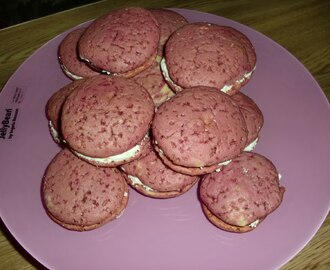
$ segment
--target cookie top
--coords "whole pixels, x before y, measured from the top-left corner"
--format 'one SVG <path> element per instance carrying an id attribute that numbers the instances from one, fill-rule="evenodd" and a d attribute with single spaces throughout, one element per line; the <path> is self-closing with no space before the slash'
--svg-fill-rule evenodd
<path id="1" fill-rule="evenodd" d="M 161 193 L 158 197 L 168 198 L 180 195 L 193 185 L 199 178 L 195 176 L 190 176 L 173 171 L 169 167 L 165 165 L 156 153 L 152 147 L 148 154 L 142 158 L 136 160 L 132 162 L 124 164 L 121 167 L 128 176 L 129 178 L 129 182 L 133 187 L 140 186 L 145 189 L 144 194 L 148 195 L 148 191 L 154 191 L 150 194 Z M 165 196 L 161 196 L 162 193 Z"/>
<path id="2" fill-rule="evenodd" d="M 63 138 L 72 149 L 86 156 L 100 158 L 116 155 L 125 152 L 141 142 L 149 131 L 154 112 L 154 104 L 148 92 L 134 81 L 129 79 L 114 77 L 110 77 L 106 75 L 99 75 L 84 80 L 84 83 L 69 96 L 64 103 L 61 117 Z"/>
<path id="3" fill-rule="evenodd" d="M 78 44 L 79 57 L 87 61 L 96 68 L 115 74 L 120 74 L 131 71 L 140 67 L 148 61 L 152 60 L 156 55 L 160 37 L 160 31 L 158 23 L 150 11 L 137 7 L 128 7 L 128 8 L 112 11 L 105 15 L 97 19 L 88 27 L 81 37 Z"/>
<path id="4" fill-rule="evenodd" d="M 214 88 L 201 86 L 187 89 L 177 94 L 159 107 L 155 114 L 152 126 L 152 132 L 156 149 L 161 152 L 173 163 L 177 165 L 189 167 L 201 167 L 214 165 L 231 159 L 240 153 L 246 145 L 247 135 L 246 125 L 243 116 L 238 107 L 228 95 L 221 92 Z"/>
<path id="5" fill-rule="evenodd" d="M 241 44 L 244 48 L 245 49 L 248 60 L 248 66 L 246 67 L 248 72 L 250 71 L 254 71 L 252 70 L 255 69 L 257 62 L 257 58 L 255 50 L 249 38 L 241 32 L 236 30 L 237 31 L 233 31 L 231 27 L 227 26 L 221 26 L 225 29 L 226 28 L 228 28 L 229 32 L 228 30 L 227 35 L 232 35 L 234 36 L 233 39 L 237 38 Z"/>
<path id="6" fill-rule="evenodd" d="M 161 32 L 158 50 L 158 56 L 163 56 L 164 45 L 172 33 L 178 29 L 182 26 L 188 23 L 188 21 L 180 14 L 175 11 L 167 9 L 163 9 L 160 8 L 156 9 L 150 9 L 150 10 L 159 23 L 160 29 L 160 34 Z"/>
<path id="7" fill-rule="evenodd" d="M 232 96 L 233 100 L 237 103 L 244 117 L 247 127 L 248 134 L 247 145 L 251 144 L 252 142 L 258 138 L 259 134 L 264 122 L 264 118 L 262 112 L 256 103 L 248 96 L 242 93 L 243 92 L 239 92 Z"/>
<path id="8" fill-rule="evenodd" d="M 135 76 L 134 75 L 134 80 L 148 91 L 152 98 L 154 102 L 155 106 L 158 106 L 173 96 L 174 96 L 174 92 L 170 89 L 163 77 L 161 71 L 159 63 L 155 60 L 151 66 L 145 70 Z"/>
<path id="9" fill-rule="evenodd" d="M 273 163 L 268 159 L 260 154 L 248 152 L 244 152 L 235 158 L 228 165 L 224 167 L 222 171 L 209 174 L 204 177 L 199 188 L 200 199 L 205 206 L 216 216 L 225 222 L 232 225 L 239 226 L 245 226 L 265 217 L 276 209 L 282 201 L 284 192 L 284 188 L 279 185 L 279 175 Z"/>
<path id="10" fill-rule="evenodd" d="M 127 204 L 128 198 L 128 189 L 126 181 L 122 174 L 118 169 L 112 168 L 100 168 L 89 164 L 81 160 L 74 155 L 67 149 L 62 149 L 54 158 L 50 163 L 46 171 L 42 184 L 42 196 L 45 208 L 54 221 L 69 229 L 80 231 L 94 229 L 115 218 L 123 211 Z"/>
<path id="11" fill-rule="evenodd" d="M 83 61 L 79 58 L 77 48 L 78 41 L 82 34 L 85 30 L 85 28 L 79 28 L 81 29 L 76 29 L 67 34 L 62 41 L 59 46 L 58 51 L 58 56 L 61 67 L 63 71 L 69 78 L 74 80 L 81 79 L 85 77 L 89 77 L 100 74 L 92 69 Z"/>
<path id="12" fill-rule="evenodd" d="M 247 43 L 240 37 L 245 35 L 230 27 L 207 23 L 192 23 L 184 26 L 177 30 L 169 39 L 166 44 L 165 53 L 165 63 L 162 67 L 164 72 L 167 73 L 166 78 L 170 80 L 180 88 L 185 88 L 202 85 L 216 88 L 227 92 L 234 86 L 240 85 L 251 73 L 251 64 L 245 47 Z"/>

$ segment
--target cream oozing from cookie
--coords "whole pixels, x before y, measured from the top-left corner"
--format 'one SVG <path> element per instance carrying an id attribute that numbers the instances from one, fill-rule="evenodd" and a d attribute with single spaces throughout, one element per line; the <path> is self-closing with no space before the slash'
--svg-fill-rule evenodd
<path id="1" fill-rule="evenodd" d="M 79 54 L 79 58 L 84 61 L 94 69 L 96 70 L 102 74 L 108 75 L 111 76 L 117 76 L 120 74 L 116 73 L 113 73 L 109 71 L 103 69 L 96 66 L 88 59 L 80 55 Z"/>
<path id="2" fill-rule="evenodd" d="M 231 160 L 224 161 L 218 164 L 218 165 L 225 166 L 223 165 L 227 165 L 233 160 L 229 159 Z"/>
<path id="3" fill-rule="evenodd" d="M 218 165 L 222 167 L 220 167 L 216 169 L 215 168 L 215 172 L 220 172 L 221 171 L 223 166 L 228 165 L 230 163 L 231 163 L 232 160 L 231 159 L 226 161 L 225 161 L 218 164 Z"/>
<path id="4" fill-rule="evenodd" d="M 253 151 L 256 146 L 258 142 L 258 139 L 260 138 L 257 138 L 248 145 L 244 148 L 244 151 L 250 152 Z"/>
<path id="5" fill-rule="evenodd" d="M 90 157 L 76 151 L 74 151 L 76 155 L 88 161 L 94 162 L 94 163 L 106 165 L 108 164 L 121 162 L 131 158 L 135 156 L 140 153 L 141 149 L 141 145 L 142 145 L 147 141 L 149 140 L 149 134 L 147 133 L 140 143 L 136 145 L 130 149 L 122 153 L 115 155 L 107 157 L 102 158 Z"/>
<path id="6" fill-rule="evenodd" d="M 248 226 L 252 228 L 256 228 L 258 225 L 260 221 L 258 218 L 257 220 L 256 220 L 248 225 Z"/>
<path id="7" fill-rule="evenodd" d="M 161 62 L 160 60 L 161 71 L 163 75 L 165 80 L 169 82 L 173 85 L 175 86 L 176 90 L 181 91 L 182 91 L 183 88 L 175 83 L 173 81 L 170 77 L 169 74 L 167 67 L 165 58 L 162 58 Z"/>
<path id="8" fill-rule="evenodd" d="M 49 124 L 49 129 L 52 136 L 55 141 L 55 142 L 60 143 L 61 139 L 58 132 L 55 128 L 52 122 L 53 121 L 49 121 L 48 126 Z"/>
<path id="9" fill-rule="evenodd" d="M 131 175 L 127 175 L 127 176 L 130 180 L 131 181 L 131 185 L 135 186 L 136 185 L 142 186 L 146 191 L 152 191 L 154 190 L 150 187 L 141 182 L 141 180 L 137 177 Z"/>
<path id="10" fill-rule="evenodd" d="M 183 88 L 175 83 L 171 78 L 168 71 L 165 58 L 163 58 L 160 63 L 162 73 L 166 81 L 170 82 L 176 89 L 178 91 L 182 91 L 183 89 Z M 256 68 L 256 65 L 251 71 L 244 74 L 242 78 L 234 82 L 236 83 L 229 85 L 225 85 L 219 90 L 225 93 L 227 93 L 233 88 L 235 84 L 242 84 L 245 80 L 249 79 Z"/>
<path id="11" fill-rule="evenodd" d="M 256 68 L 256 66 L 254 66 L 254 68 L 249 72 L 245 73 L 241 79 L 235 81 L 235 83 L 230 85 L 225 85 L 219 90 L 225 93 L 228 93 L 233 88 L 235 84 L 241 84 L 246 80 L 251 78 L 252 74 Z"/>
<path id="12" fill-rule="evenodd" d="M 75 74 L 70 71 L 69 70 L 65 65 L 61 63 L 60 65 L 65 74 L 67 74 L 67 76 L 68 76 L 74 79 L 75 80 L 79 80 L 84 78 Z"/>

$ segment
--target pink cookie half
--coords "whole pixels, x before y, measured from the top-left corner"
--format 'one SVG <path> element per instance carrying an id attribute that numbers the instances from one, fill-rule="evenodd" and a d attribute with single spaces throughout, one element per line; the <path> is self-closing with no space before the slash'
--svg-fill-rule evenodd
<path id="1" fill-rule="evenodd" d="M 79 58 L 77 48 L 78 41 L 85 30 L 85 28 L 81 28 L 72 31 L 66 35 L 62 42 L 60 43 L 58 51 L 58 56 L 61 67 L 63 71 L 70 79 L 75 80 L 82 79 L 82 78 L 94 76 L 100 73 L 92 69 L 83 61 Z"/>
<path id="2" fill-rule="evenodd" d="M 78 45 L 79 57 L 84 60 L 97 69 L 102 70 L 110 74 L 130 77 L 135 75 L 151 65 L 156 56 L 160 37 L 160 31 L 158 23 L 150 11 L 137 7 L 128 7 L 128 8 L 112 11 L 105 15 L 95 20 L 86 30 L 80 39 Z"/>
<path id="3" fill-rule="evenodd" d="M 118 169 L 114 168 L 102 168 L 91 165 L 78 158 L 67 149 L 63 149 L 55 156 L 48 166 L 42 182 L 42 197 L 45 208 L 48 214 L 54 221 L 67 229 L 79 231 L 85 231 L 95 229 L 120 216 L 126 207 L 128 200 L 128 186 L 124 177 Z"/>
<path id="4" fill-rule="evenodd" d="M 224 229 L 239 232 L 244 231 L 248 231 L 247 226 L 251 230 L 257 226 L 258 222 L 262 220 L 276 209 L 281 204 L 285 189 L 279 185 L 279 175 L 275 166 L 270 160 L 260 154 L 248 152 L 243 152 L 224 167 L 222 171 L 209 174 L 205 176 L 201 181 L 199 192 L 201 202 L 211 214 L 210 216 L 216 216 L 213 220 L 216 226 L 216 219 L 222 221 L 219 225 Z M 223 227 L 223 223 L 228 225 L 228 227 Z"/>
<path id="5" fill-rule="evenodd" d="M 165 58 L 162 63 L 162 69 L 166 79 L 171 87 L 176 91 L 181 91 L 182 89 L 197 86 L 205 86 L 214 87 L 228 94 L 233 94 L 239 90 L 241 86 L 252 74 L 254 67 L 251 68 L 251 62 L 248 55 L 246 47 L 247 45 L 246 40 L 242 41 L 243 34 L 230 27 L 207 23 L 192 23 L 184 26 L 174 32 L 166 43 L 165 52 Z M 253 50 L 253 46 L 249 49 Z"/>
<path id="6" fill-rule="evenodd" d="M 202 168 L 217 165 L 221 166 L 221 163 L 228 161 L 241 153 L 246 145 L 247 135 L 246 125 L 242 114 L 238 106 L 228 95 L 221 92 L 214 88 L 206 87 L 193 87 L 180 92 L 159 107 L 155 114 L 152 126 L 153 142 L 157 151 L 163 155 L 175 165 L 191 168 Z"/>
<path id="7" fill-rule="evenodd" d="M 82 157 L 99 158 L 106 158 L 119 155 L 131 150 L 134 152 L 132 158 L 138 158 L 141 151 L 135 153 L 134 149 L 148 139 L 148 134 L 154 112 L 154 104 L 148 92 L 142 87 L 132 80 L 118 77 L 111 77 L 104 75 L 99 75 L 84 80 L 84 84 L 74 91 L 66 100 L 63 106 L 61 119 L 62 123 L 62 133 L 67 145 Z M 113 166 L 120 164 L 123 160 L 113 161 L 109 161 L 109 165 Z M 128 158 L 124 156 L 125 162 Z M 99 165 L 108 165 L 100 163 Z"/>

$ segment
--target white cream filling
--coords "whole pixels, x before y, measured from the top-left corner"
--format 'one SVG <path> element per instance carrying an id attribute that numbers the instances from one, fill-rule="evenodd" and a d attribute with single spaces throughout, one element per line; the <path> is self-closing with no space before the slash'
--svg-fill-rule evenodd
<path id="1" fill-rule="evenodd" d="M 279 182 L 281 182 L 282 176 L 279 172 L 278 175 Z"/>
<path id="2" fill-rule="evenodd" d="M 229 160 L 222 162 L 217 165 L 227 165 L 233 160 Z"/>
<path id="3" fill-rule="evenodd" d="M 133 186 L 138 185 L 142 186 L 146 191 L 153 191 L 153 189 L 143 183 L 142 183 L 140 179 L 136 177 L 131 175 L 127 175 L 131 182 L 131 183 Z"/>
<path id="4" fill-rule="evenodd" d="M 91 161 L 96 163 L 105 165 L 107 164 L 119 162 L 124 161 L 135 156 L 141 151 L 141 147 L 142 143 L 146 140 L 149 140 L 149 134 L 147 133 L 141 142 L 135 146 L 128 150 L 120 154 L 115 155 L 103 158 L 98 158 L 87 156 L 83 154 L 76 151 L 74 151 L 77 155 L 78 156 L 88 161 Z"/>
<path id="5" fill-rule="evenodd" d="M 231 85 L 225 85 L 219 90 L 225 93 L 229 92 L 234 86 L 234 85 L 238 83 L 239 84 L 243 83 L 246 79 L 249 79 L 256 68 L 256 66 L 249 72 L 245 73 L 241 79 L 235 81 L 235 83 Z M 172 83 L 180 92 L 182 89 L 182 87 L 178 85 L 170 78 L 166 63 L 165 58 L 163 58 L 160 63 L 162 73 L 166 81 L 168 81 Z"/>
<path id="6" fill-rule="evenodd" d="M 249 79 L 252 75 L 252 74 L 256 68 L 256 66 L 249 72 L 245 73 L 241 79 L 235 81 L 235 84 L 230 85 L 226 85 L 221 88 L 220 91 L 224 92 L 225 93 L 229 92 L 233 87 L 236 84 L 240 84 L 244 82 L 245 80 Z"/>
<path id="7" fill-rule="evenodd" d="M 173 85 L 177 88 L 177 90 L 181 91 L 182 89 L 182 87 L 173 82 L 174 81 L 170 78 L 166 63 L 165 58 L 161 58 L 163 59 L 160 62 L 161 70 L 164 77 L 166 81 L 170 82 Z"/>
<path id="8" fill-rule="evenodd" d="M 229 164 L 229 162 L 230 164 L 232 160 L 228 160 L 223 162 L 222 162 L 217 165 L 222 166 L 224 166 Z M 218 168 L 214 171 L 216 172 L 220 172 L 222 169 L 222 167 Z"/>
<path id="9" fill-rule="evenodd" d="M 51 120 L 50 122 L 49 120 L 49 126 L 50 132 L 54 140 L 58 143 L 60 143 L 61 140 L 59 134 L 55 128 L 54 127 Z"/>
<path id="10" fill-rule="evenodd" d="M 61 66 L 65 73 L 70 77 L 76 80 L 84 79 L 82 78 L 84 77 L 79 76 L 75 74 L 74 74 L 66 68 L 66 65 L 65 67 L 62 63 Z"/>
<path id="11" fill-rule="evenodd" d="M 260 221 L 258 218 L 257 220 L 256 220 L 250 224 L 248 226 L 252 228 L 256 228 L 258 225 Z"/>
<path id="12" fill-rule="evenodd" d="M 244 151 L 250 152 L 253 151 L 253 150 L 256 146 L 258 142 L 258 138 L 257 138 L 248 145 L 244 148 Z"/>
<path id="13" fill-rule="evenodd" d="M 225 93 L 228 93 L 233 87 L 233 85 L 226 85 L 224 86 L 219 90 Z"/>

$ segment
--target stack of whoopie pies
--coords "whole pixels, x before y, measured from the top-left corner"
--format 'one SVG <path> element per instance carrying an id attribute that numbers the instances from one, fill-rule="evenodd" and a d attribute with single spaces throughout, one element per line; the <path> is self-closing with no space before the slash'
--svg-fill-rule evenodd
<path id="1" fill-rule="evenodd" d="M 245 35 L 233 28 L 209 23 L 190 23 L 181 15 L 171 10 L 131 7 L 113 11 L 95 20 L 87 27 L 74 30 L 65 36 L 59 47 L 58 56 L 62 70 L 72 81 L 54 93 L 47 103 L 46 109 L 51 134 L 56 142 L 63 147 L 48 165 L 42 184 L 42 197 L 47 212 L 53 220 L 67 229 L 81 231 L 94 229 L 120 216 L 127 205 L 129 197 L 128 185 L 143 195 L 153 198 L 173 198 L 185 193 L 198 182 L 198 198 L 206 217 L 215 225 L 224 230 L 235 232 L 246 232 L 253 229 L 281 204 L 284 192 L 279 183 L 279 174 L 271 161 L 262 155 L 252 152 L 259 138 L 259 133 L 264 121 L 262 112 L 254 101 L 239 90 L 250 80 L 256 65 L 256 55 L 252 44 Z"/>

